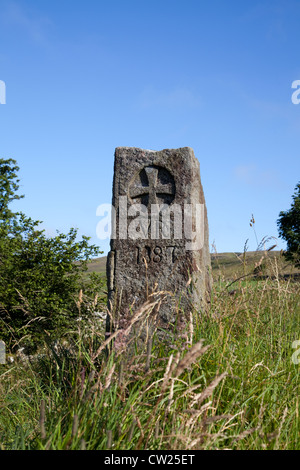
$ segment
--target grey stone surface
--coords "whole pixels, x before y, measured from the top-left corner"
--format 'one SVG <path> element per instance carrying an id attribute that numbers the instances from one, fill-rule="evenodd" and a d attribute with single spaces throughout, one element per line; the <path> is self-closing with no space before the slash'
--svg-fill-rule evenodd
<path id="1" fill-rule="evenodd" d="M 160 327 L 167 328 L 177 320 L 186 318 L 192 310 L 201 314 L 209 303 L 211 287 L 211 271 L 209 247 L 207 214 L 204 195 L 200 177 L 199 163 L 191 148 L 167 149 L 160 151 L 145 150 L 137 148 L 120 147 L 115 150 L 113 193 L 112 201 L 116 216 L 111 243 L 111 250 L 107 259 L 108 305 L 111 313 L 108 318 L 130 316 L 145 302 L 152 292 L 165 292 L 158 314 Z M 163 205 L 167 212 L 153 221 L 151 211 L 155 204 Z M 142 219 L 141 213 L 137 211 L 138 204 L 142 204 L 147 211 Z M 202 217 L 196 220 L 196 207 L 200 208 Z M 190 221 L 194 224 L 190 227 L 195 233 L 187 232 Z M 198 248 L 193 242 L 197 230 Z M 107 325 L 108 330 L 113 327 L 112 322 L 108 320 Z M 165 223 L 171 219 L 169 233 Z M 192 206 L 192 218 L 187 217 Z M 169 215 L 169 209 L 171 216 L 166 218 L 165 214 Z"/>

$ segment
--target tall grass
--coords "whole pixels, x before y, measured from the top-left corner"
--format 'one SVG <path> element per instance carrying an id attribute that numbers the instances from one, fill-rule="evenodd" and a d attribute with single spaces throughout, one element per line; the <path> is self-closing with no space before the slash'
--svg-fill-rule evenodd
<path id="1" fill-rule="evenodd" d="M 292 343 L 300 338 L 299 323 L 299 283 L 289 280 L 282 280 L 276 275 L 274 279 L 252 280 L 248 278 L 235 283 L 235 289 L 230 291 L 221 282 L 214 287 L 210 311 L 204 315 L 193 314 L 185 330 L 179 334 L 174 332 L 169 343 L 162 342 L 156 331 L 146 342 L 122 348 L 117 334 L 105 343 L 103 324 L 85 325 L 81 324 L 69 334 L 65 341 L 55 345 L 45 345 L 38 355 L 31 358 L 15 358 L 15 362 L 0 366 L 0 445 L 2 449 L 126 449 L 162 449 L 300 449 L 299 404 L 300 366 L 292 361 L 293 350 Z M 136 319 L 151 319 L 151 301 L 136 314 Z"/>

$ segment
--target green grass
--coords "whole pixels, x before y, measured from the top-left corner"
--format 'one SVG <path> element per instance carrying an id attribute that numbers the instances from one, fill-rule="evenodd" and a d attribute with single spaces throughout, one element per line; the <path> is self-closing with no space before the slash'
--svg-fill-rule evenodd
<path id="1" fill-rule="evenodd" d="M 231 276 L 223 277 L 225 263 L 214 270 L 215 280 L 210 311 L 207 315 L 194 314 L 185 331 L 174 334 L 168 345 L 161 341 L 155 332 L 152 344 L 130 346 L 123 340 L 113 342 L 108 352 L 103 348 L 104 338 L 103 324 L 78 324 L 65 340 L 54 347 L 48 345 L 30 360 L 21 358 L 0 367 L 0 448 L 5 449 L 123 449 L 127 450 L 140 449 L 160 450 L 167 449 L 245 449 L 250 450 L 273 449 L 300 449 L 299 417 L 300 365 L 292 362 L 293 342 L 300 339 L 299 324 L 299 282 L 292 277 L 281 277 L 277 261 L 273 258 L 269 261 L 273 276 L 245 277 L 226 288 L 232 281 Z M 142 321 L 152 318 L 146 310 Z M 252 268 L 248 263 L 244 267 L 250 272 Z"/>

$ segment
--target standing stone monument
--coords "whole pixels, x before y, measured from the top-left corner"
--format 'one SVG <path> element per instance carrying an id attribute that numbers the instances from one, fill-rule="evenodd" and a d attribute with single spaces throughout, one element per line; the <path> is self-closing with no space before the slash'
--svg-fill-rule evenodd
<path id="1" fill-rule="evenodd" d="M 114 176 L 113 185 L 111 250 L 107 257 L 108 302 L 109 313 L 106 330 L 111 331 L 114 327 L 114 316 L 130 318 L 141 305 L 155 292 L 162 292 L 162 300 L 158 313 L 159 327 L 167 329 L 177 321 L 179 316 L 182 321 L 191 311 L 204 312 L 210 299 L 211 283 L 211 270 L 208 235 L 208 224 L 205 200 L 200 178 L 199 163 L 191 148 L 167 149 L 160 151 L 145 150 L 137 148 L 120 147 L 115 150 Z"/>

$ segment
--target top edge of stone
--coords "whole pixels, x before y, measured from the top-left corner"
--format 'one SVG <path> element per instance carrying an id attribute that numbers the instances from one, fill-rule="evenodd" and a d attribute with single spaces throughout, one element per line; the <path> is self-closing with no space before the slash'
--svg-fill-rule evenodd
<path id="1" fill-rule="evenodd" d="M 133 147 L 121 146 L 116 148 L 115 150 L 122 150 L 120 149 L 127 150 L 133 150 L 144 151 L 154 153 L 160 153 L 166 151 L 173 151 L 188 150 L 194 152 L 193 149 L 193 148 L 187 146 L 178 148 L 165 148 L 161 150 L 145 149 L 137 147 Z"/>

